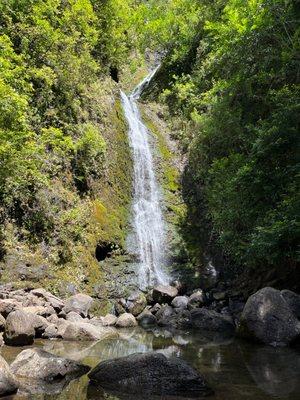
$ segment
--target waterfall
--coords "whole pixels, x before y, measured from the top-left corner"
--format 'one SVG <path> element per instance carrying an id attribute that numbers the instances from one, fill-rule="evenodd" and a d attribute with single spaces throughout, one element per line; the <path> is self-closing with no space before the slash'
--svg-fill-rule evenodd
<path id="1" fill-rule="evenodd" d="M 138 275 L 139 287 L 143 289 L 156 284 L 168 284 L 169 278 L 167 274 L 164 270 L 165 259 L 164 255 L 166 250 L 165 241 L 165 230 L 160 201 L 160 193 L 158 184 L 155 175 L 153 160 L 149 139 L 149 132 L 142 121 L 137 102 L 143 89 L 149 82 L 155 73 L 156 68 L 139 84 L 129 96 L 121 92 L 122 103 L 126 119 L 130 128 L 128 132 L 130 145 L 132 152 L 134 168 L 134 188 L 132 214 L 133 214 L 133 231 L 130 243 L 131 248 L 138 256 Z"/>

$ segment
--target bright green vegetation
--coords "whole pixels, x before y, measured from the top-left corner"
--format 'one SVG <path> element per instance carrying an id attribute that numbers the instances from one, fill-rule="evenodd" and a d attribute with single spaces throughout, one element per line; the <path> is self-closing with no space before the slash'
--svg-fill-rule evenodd
<path id="1" fill-rule="evenodd" d="M 84 0 L 21 0 L 3 0 L 0 5 L 0 214 L 1 221 L 0 244 L 1 281 L 25 282 L 29 280 L 63 292 L 68 283 L 92 291 L 94 285 L 101 280 L 101 272 L 95 256 L 95 246 L 110 243 L 115 247 L 123 246 L 131 187 L 131 163 L 127 139 L 126 127 L 118 99 L 119 93 L 116 85 L 108 78 L 111 68 L 118 70 L 131 51 L 129 16 L 130 1 L 111 0 L 103 2 Z"/>
<path id="2" fill-rule="evenodd" d="M 299 239 L 299 224 L 296 219 L 300 209 L 297 181 L 299 146 L 299 79 L 300 75 L 299 58 L 299 6 L 296 1 L 282 0 L 236 0 L 196 1 L 175 0 L 170 2 L 152 2 L 156 12 L 152 11 L 153 20 L 150 25 L 167 41 L 161 46 L 167 49 L 167 54 L 156 80 L 147 92 L 153 98 L 160 94 L 161 100 L 168 104 L 177 137 L 188 156 L 188 165 L 184 179 L 185 197 L 189 210 L 187 225 L 199 241 L 195 240 L 195 245 L 201 248 L 201 241 L 208 241 L 209 228 L 223 252 L 239 265 L 296 267 L 297 259 L 297 243 Z M 154 34 L 155 45 L 160 44 Z"/>

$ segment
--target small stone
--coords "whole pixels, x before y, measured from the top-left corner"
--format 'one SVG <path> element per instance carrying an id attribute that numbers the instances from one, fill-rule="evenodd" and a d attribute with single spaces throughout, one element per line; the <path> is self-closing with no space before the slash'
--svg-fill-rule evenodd
<path id="1" fill-rule="evenodd" d="M 139 315 L 144 309 L 146 307 L 147 303 L 145 295 L 141 292 L 133 292 L 129 297 L 127 302 L 127 306 L 128 312 L 129 312 L 135 316 Z"/>
<path id="2" fill-rule="evenodd" d="M 171 305 L 175 308 L 187 308 L 187 306 L 189 298 L 186 296 L 177 296 L 172 300 Z"/>
<path id="3" fill-rule="evenodd" d="M 137 326 L 137 322 L 135 318 L 132 314 L 128 313 L 122 313 L 118 318 L 116 324 L 117 327 L 124 328 Z"/>
<path id="4" fill-rule="evenodd" d="M 226 292 L 222 291 L 224 292 L 214 292 L 213 295 L 214 300 L 219 301 L 225 300 L 226 296 Z"/>
<path id="5" fill-rule="evenodd" d="M 199 308 L 203 306 L 205 303 L 205 296 L 204 292 L 200 289 L 199 289 L 190 296 L 188 302 L 188 309 L 191 310 L 195 308 Z"/>
<path id="6" fill-rule="evenodd" d="M 107 314 L 106 316 L 102 317 L 101 316 L 102 325 L 105 326 L 113 326 L 115 325 L 117 321 L 117 317 L 115 315 L 111 314 Z"/>

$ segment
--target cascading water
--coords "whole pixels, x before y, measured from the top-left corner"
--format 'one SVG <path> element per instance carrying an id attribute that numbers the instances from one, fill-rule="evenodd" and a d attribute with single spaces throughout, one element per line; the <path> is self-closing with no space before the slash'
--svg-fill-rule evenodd
<path id="1" fill-rule="evenodd" d="M 149 140 L 149 131 L 143 123 L 141 117 L 138 107 L 137 102 L 143 89 L 149 82 L 155 73 L 156 68 L 141 82 L 129 96 L 122 92 L 121 93 L 122 104 L 129 127 L 129 140 L 133 155 L 134 171 L 133 225 L 133 231 L 131 239 L 131 248 L 138 254 L 139 260 L 138 277 L 140 289 L 146 288 L 155 284 L 166 284 L 170 281 L 167 274 L 163 269 L 164 265 L 165 239 L 165 231 L 160 202 L 159 188 L 155 176 L 153 161 Z"/>

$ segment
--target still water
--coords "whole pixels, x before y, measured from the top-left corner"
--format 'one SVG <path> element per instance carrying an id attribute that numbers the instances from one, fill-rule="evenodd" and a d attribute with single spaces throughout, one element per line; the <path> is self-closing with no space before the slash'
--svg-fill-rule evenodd
<path id="1" fill-rule="evenodd" d="M 139 328 L 134 328 L 129 330 L 120 330 L 120 338 L 97 342 L 36 341 L 35 345 L 55 354 L 88 364 L 92 367 L 102 360 L 128 355 L 137 352 L 159 351 L 168 356 L 181 357 L 190 363 L 202 373 L 216 393 L 207 399 L 216 400 L 260 400 L 279 399 L 300 400 L 300 349 L 282 348 L 274 348 L 249 344 L 235 339 L 227 339 L 216 336 L 212 337 L 205 337 L 195 332 L 185 332 L 173 334 L 167 331 L 159 330 L 152 333 Z M 42 389 L 38 386 L 34 388 L 35 394 L 29 395 L 21 394 L 5 398 L 11 400 L 21 400 L 25 399 L 40 400 L 129 400 L 150 400 L 150 398 L 107 393 L 92 390 L 88 385 L 88 379 L 86 375 L 66 385 L 57 383 L 47 389 L 47 393 L 42 393 Z M 12 361 L 23 348 L 15 348 L 4 346 L 1 350 L 1 354 L 8 362 Z M 152 399 L 168 399 L 164 397 L 151 397 Z M 180 400 L 172 396 L 172 400 Z"/>

